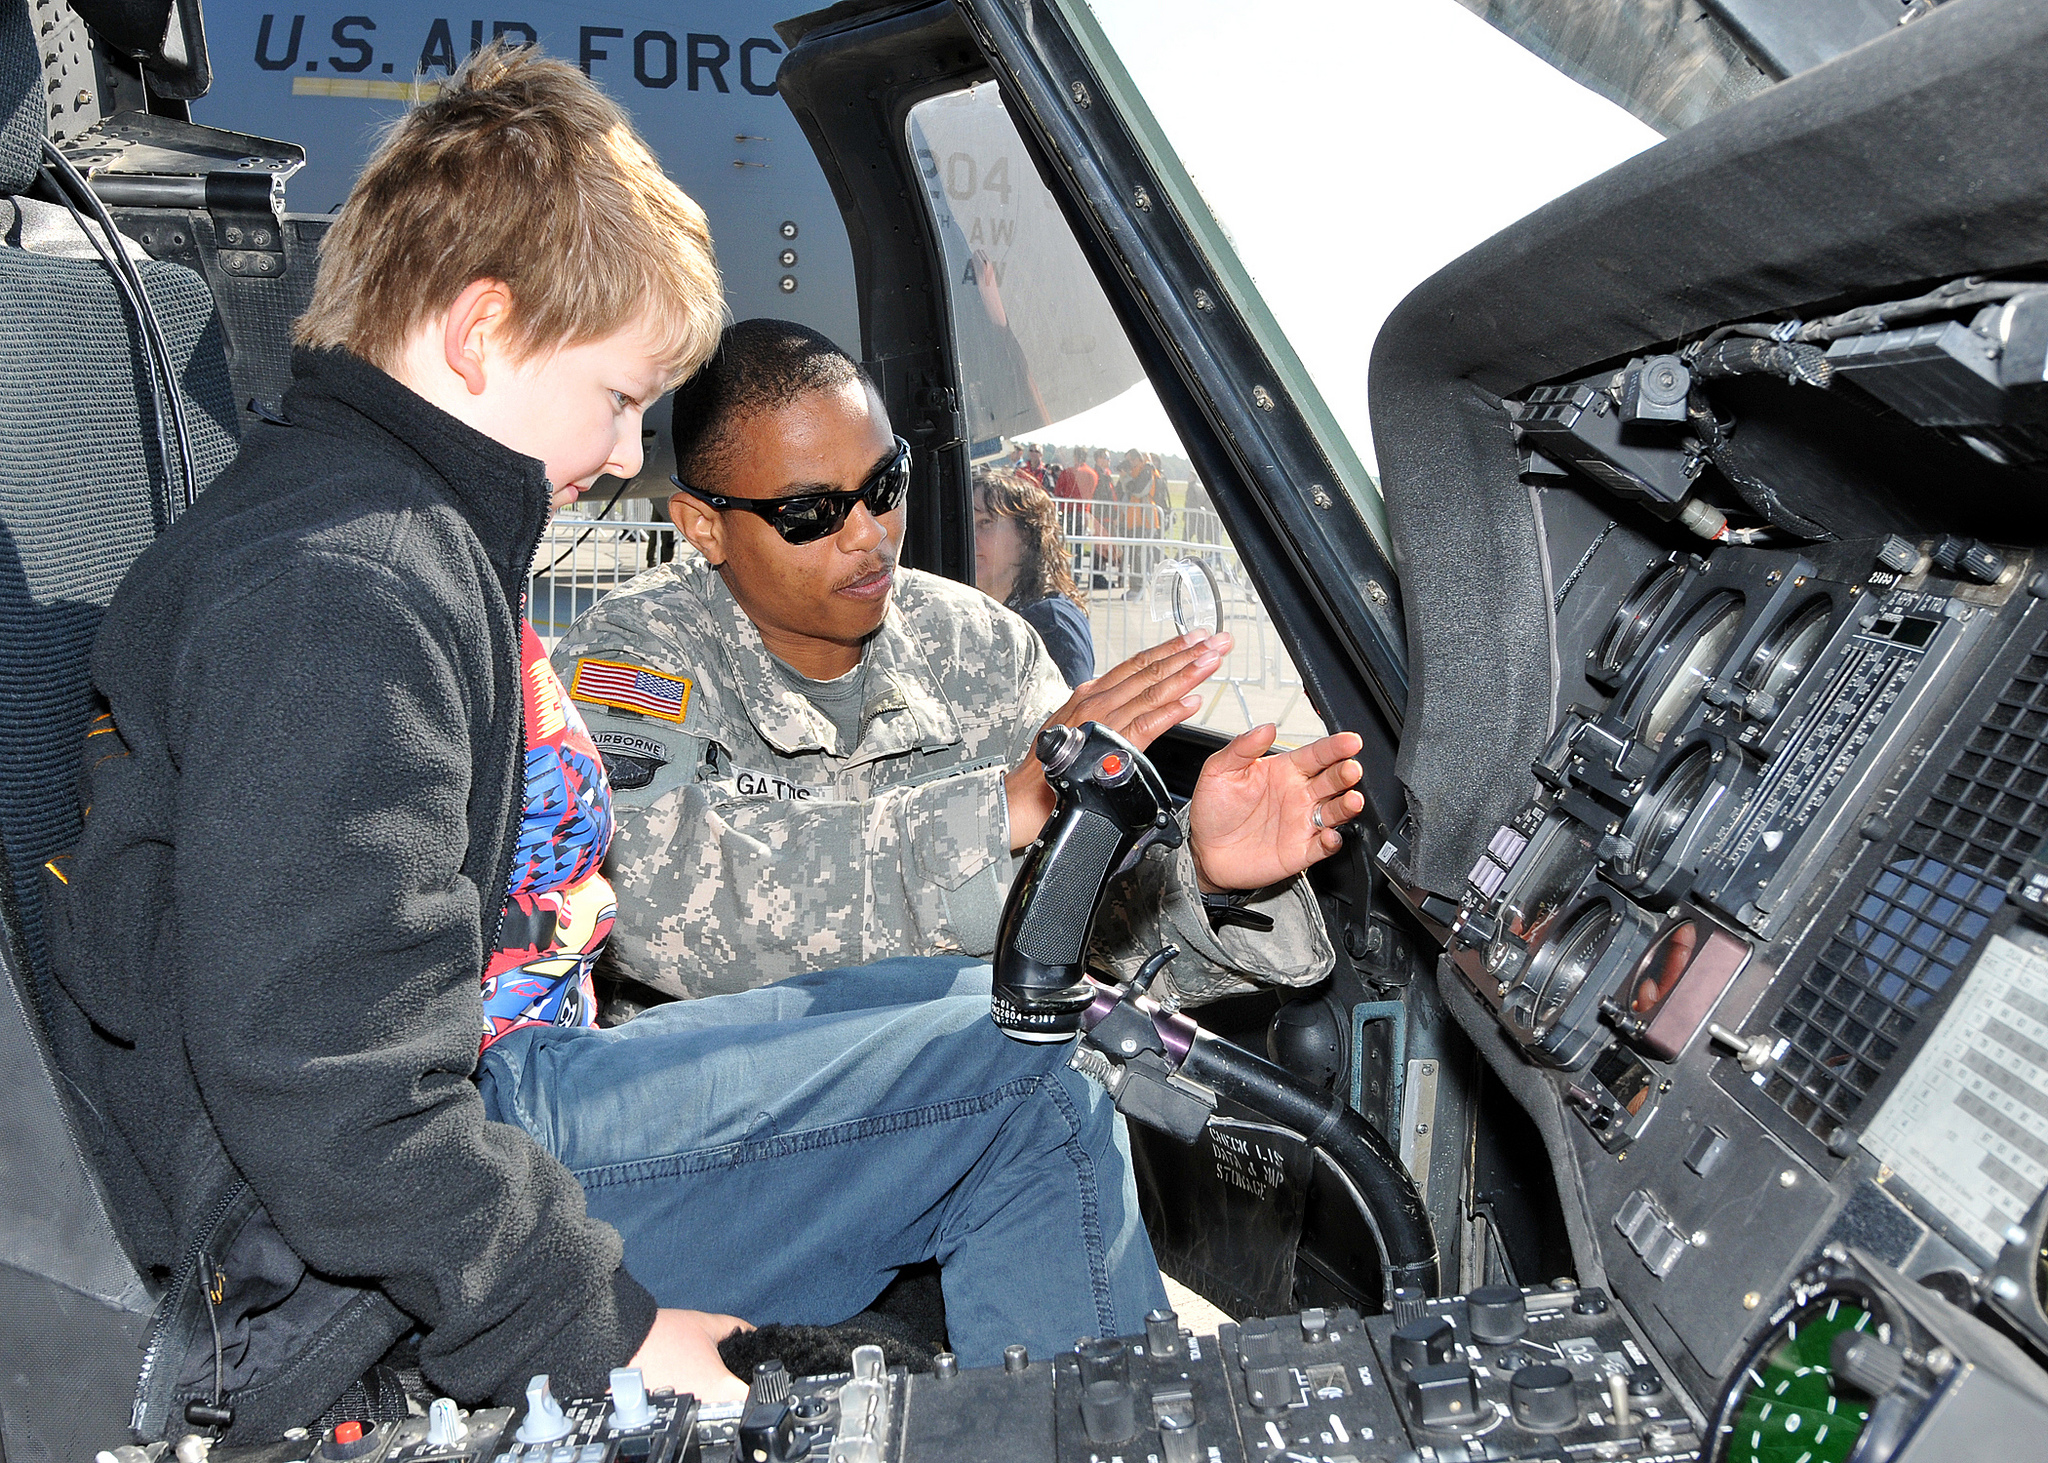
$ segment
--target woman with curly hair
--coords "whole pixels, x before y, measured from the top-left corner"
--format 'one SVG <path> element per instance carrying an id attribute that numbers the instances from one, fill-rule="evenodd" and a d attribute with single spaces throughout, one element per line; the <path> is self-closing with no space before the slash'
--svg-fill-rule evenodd
<path id="1" fill-rule="evenodd" d="M 1071 552 L 1059 527 L 1057 506 L 1047 490 L 1018 473 L 1001 467 L 976 468 L 974 479 L 974 521 L 977 587 L 1024 618 L 1037 631 L 1070 688 L 1095 675 L 1091 629 L 1071 572 Z"/>

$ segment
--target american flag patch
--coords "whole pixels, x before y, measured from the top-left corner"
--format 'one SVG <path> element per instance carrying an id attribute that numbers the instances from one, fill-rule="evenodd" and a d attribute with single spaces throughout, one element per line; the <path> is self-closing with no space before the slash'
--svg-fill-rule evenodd
<path id="1" fill-rule="evenodd" d="M 631 665 L 591 659 L 578 659 L 568 694 L 575 699 L 628 710 L 679 723 L 684 719 L 693 682 Z"/>

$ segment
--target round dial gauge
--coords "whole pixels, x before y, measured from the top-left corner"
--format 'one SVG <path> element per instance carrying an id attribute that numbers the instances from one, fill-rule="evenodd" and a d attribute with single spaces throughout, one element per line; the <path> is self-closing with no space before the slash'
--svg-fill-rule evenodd
<path id="1" fill-rule="evenodd" d="M 1515 882 L 1504 905 L 1503 913 L 1510 931 L 1527 942 L 1539 940 L 1564 903 L 1576 895 L 1597 862 L 1597 854 L 1584 835 L 1580 824 L 1560 821 L 1537 837 L 1546 839 L 1531 862 L 1528 872 Z"/>
<path id="2" fill-rule="evenodd" d="M 1830 1290 L 1794 1312 L 1764 1337 L 1748 1366 L 1739 1374 L 1738 1391 L 1726 1413 L 1717 1457 L 1727 1463 L 1842 1463 L 1849 1458 L 1869 1419 L 1872 1400 L 1834 1376 L 1831 1353 L 1836 1337 L 1847 1331 L 1866 1331 L 1883 1336 L 1888 1332 L 1863 1298 L 1848 1292 Z"/>
<path id="3" fill-rule="evenodd" d="M 1793 612 L 1758 646 L 1741 679 L 1762 696 L 1779 700 L 1795 686 L 1829 635 L 1831 603 L 1825 597 L 1812 600 Z"/>
<path id="4" fill-rule="evenodd" d="M 1619 606 L 1598 650 L 1597 661 L 1600 669 L 1611 676 L 1625 668 L 1654 628 L 1655 624 L 1676 593 L 1683 578 L 1683 570 L 1676 564 L 1665 564 L 1655 568 L 1641 579 Z"/>
<path id="5" fill-rule="evenodd" d="M 1711 747 L 1698 744 L 1671 767 L 1643 802 L 1639 830 L 1633 834 L 1637 848 L 1632 868 L 1637 877 L 1648 877 L 1660 865 L 1701 800 L 1714 765 Z"/>
<path id="6" fill-rule="evenodd" d="M 1619 920 L 1614 908 L 1604 900 L 1595 900 L 1574 915 L 1556 941 L 1556 954 L 1542 978 L 1535 1005 L 1533 1024 L 1539 1032 L 1548 1028 L 1571 1002 L 1606 949 Z"/>
<path id="7" fill-rule="evenodd" d="M 1690 614 L 1673 639 L 1663 658 L 1667 665 L 1653 683 L 1657 688 L 1639 725 L 1639 736 L 1646 745 L 1659 746 L 1714 677 L 1715 669 L 1741 630 L 1741 596 L 1726 592 L 1709 599 Z M 1637 697 L 1637 705 L 1647 698 Z"/>

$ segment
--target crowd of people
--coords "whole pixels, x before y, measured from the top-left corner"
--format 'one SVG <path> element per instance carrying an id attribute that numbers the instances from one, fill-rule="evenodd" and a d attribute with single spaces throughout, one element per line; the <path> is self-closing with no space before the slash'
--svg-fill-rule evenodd
<path id="1" fill-rule="evenodd" d="M 1161 551 L 1143 542 L 1174 538 L 1203 542 L 1217 538 L 1210 500 L 1199 478 L 1189 471 L 1178 504 L 1174 501 L 1161 454 L 1129 447 L 1118 460 L 1108 448 L 1080 446 L 1064 449 L 1022 443 L 1014 445 L 994 466 L 1043 491 L 1055 506 L 1058 525 L 1068 538 L 1095 541 L 1071 554 L 1072 577 L 1081 588 L 1117 590 L 1132 598 L 1142 595 L 1146 579 L 1161 557 Z"/>

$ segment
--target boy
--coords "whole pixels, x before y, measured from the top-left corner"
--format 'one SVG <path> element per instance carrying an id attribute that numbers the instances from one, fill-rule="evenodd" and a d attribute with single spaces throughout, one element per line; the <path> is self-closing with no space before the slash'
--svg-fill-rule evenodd
<path id="1" fill-rule="evenodd" d="M 524 577 L 547 515 L 599 477 L 638 471 L 641 410 L 714 348 L 721 307 L 703 214 L 667 180 L 619 110 L 570 66 L 492 47 L 385 139 L 327 240 L 280 424 L 256 428 L 236 463 L 136 565 L 106 614 L 93 665 L 111 711 L 88 741 L 86 832 L 52 883 L 53 1044 L 87 1111 L 128 1244 L 165 1286 L 136 1413 L 146 1438 L 186 1426 L 188 1406 L 228 1410 L 230 1441 L 259 1441 L 312 1421 L 399 1338 L 416 1331 L 425 1380 L 463 1402 L 512 1401 L 539 1371 L 562 1393 L 600 1392 L 615 1365 L 715 1400 L 744 1394 L 714 1350 L 738 1319 L 831 1322 L 859 1311 L 903 1265 L 939 1258 L 953 1342 L 966 1365 L 993 1363 L 1009 1339 L 1046 1351 L 1077 1335 L 1134 1331 L 1162 1296 L 1112 1110 L 1049 1049 L 1009 1042 L 987 1021 L 987 967 L 919 960 L 654 1012 L 610 1032 L 592 1028 L 584 979 L 611 911 L 599 876 L 611 811 L 589 740 L 521 618 Z M 1031 1257 L 1031 1284 L 1007 1284 L 1018 1255 Z"/>

